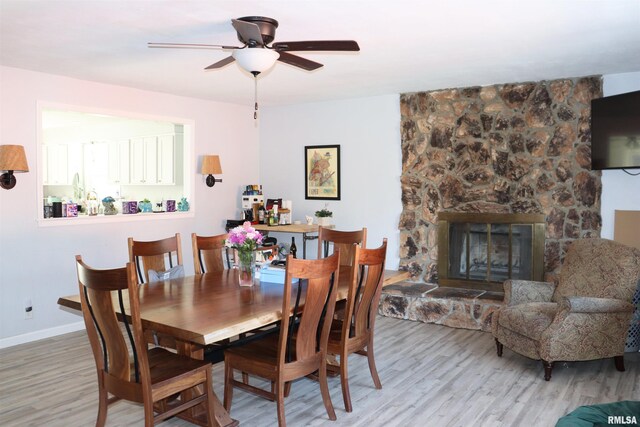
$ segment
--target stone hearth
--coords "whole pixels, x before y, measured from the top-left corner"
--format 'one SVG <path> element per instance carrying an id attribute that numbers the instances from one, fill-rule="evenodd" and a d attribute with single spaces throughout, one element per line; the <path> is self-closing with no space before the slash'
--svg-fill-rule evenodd
<path id="1" fill-rule="evenodd" d="M 443 325 L 451 327 L 487 331 L 491 331 L 491 314 L 502 305 L 503 293 L 455 288 L 439 287 L 433 284 L 403 282 L 383 288 L 379 308 L 379 314 L 390 317 Z"/>

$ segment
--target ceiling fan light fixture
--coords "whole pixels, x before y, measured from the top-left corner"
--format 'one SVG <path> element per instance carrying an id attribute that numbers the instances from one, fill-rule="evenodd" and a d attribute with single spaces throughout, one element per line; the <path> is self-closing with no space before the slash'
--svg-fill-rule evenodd
<path id="1" fill-rule="evenodd" d="M 279 58 L 279 53 L 273 50 L 266 48 L 258 47 L 254 48 L 235 49 L 232 54 L 233 58 L 237 61 L 241 68 L 251 73 L 261 73 L 271 68 Z"/>

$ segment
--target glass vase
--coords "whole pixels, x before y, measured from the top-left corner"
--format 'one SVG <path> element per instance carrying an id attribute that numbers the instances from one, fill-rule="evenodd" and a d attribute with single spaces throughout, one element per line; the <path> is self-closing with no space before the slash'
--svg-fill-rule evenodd
<path id="1" fill-rule="evenodd" d="M 255 270 L 256 260 L 256 256 L 255 251 L 238 250 L 238 270 L 239 286 L 252 286 L 254 281 Z"/>

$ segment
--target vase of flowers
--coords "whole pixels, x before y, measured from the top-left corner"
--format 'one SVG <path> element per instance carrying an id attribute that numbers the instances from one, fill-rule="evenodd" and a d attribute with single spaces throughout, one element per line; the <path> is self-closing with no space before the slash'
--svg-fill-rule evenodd
<path id="1" fill-rule="evenodd" d="M 262 243 L 263 235 L 252 227 L 250 222 L 246 221 L 243 225 L 234 228 L 229 232 L 229 236 L 224 243 L 227 247 L 235 249 L 237 253 L 237 262 L 239 282 L 239 286 L 252 286 L 255 273 L 255 264 L 256 260 L 255 253 L 255 249 Z"/>

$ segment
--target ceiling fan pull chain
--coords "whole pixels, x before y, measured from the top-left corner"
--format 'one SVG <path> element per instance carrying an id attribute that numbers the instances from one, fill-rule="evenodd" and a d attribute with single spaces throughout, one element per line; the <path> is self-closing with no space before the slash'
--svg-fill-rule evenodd
<path id="1" fill-rule="evenodd" d="M 257 120 L 258 110 L 258 98 L 257 85 L 258 87 L 257 80 L 257 74 L 258 73 L 254 74 L 254 120 Z"/>

